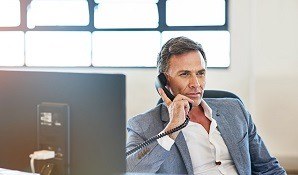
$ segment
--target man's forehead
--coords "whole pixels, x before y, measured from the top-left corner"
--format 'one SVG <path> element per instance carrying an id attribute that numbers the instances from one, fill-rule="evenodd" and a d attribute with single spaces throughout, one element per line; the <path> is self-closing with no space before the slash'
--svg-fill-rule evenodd
<path id="1" fill-rule="evenodd" d="M 191 61 L 182 59 L 175 59 L 175 58 L 171 60 L 169 65 L 169 69 L 175 69 L 180 71 L 181 70 L 198 70 L 196 71 L 203 69 L 205 69 L 205 63 L 203 59 L 196 58 L 196 60 L 195 61 Z"/>
<path id="2" fill-rule="evenodd" d="M 176 73 L 179 71 L 191 71 L 191 72 L 195 71 L 196 72 L 206 68 L 205 67 L 205 62 L 200 52 L 196 51 L 192 51 L 187 53 L 178 55 L 174 55 L 170 58 L 169 62 L 168 73 Z"/>
<path id="3" fill-rule="evenodd" d="M 202 66 L 204 65 L 199 64 L 201 65 L 195 65 L 197 66 L 192 65 L 178 66 L 173 66 L 175 65 L 171 66 L 168 70 L 168 73 L 172 74 L 176 74 L 184 72 L 192 72 L 196 73 L 199 72 L 206 71 L 205 67 Z"/>

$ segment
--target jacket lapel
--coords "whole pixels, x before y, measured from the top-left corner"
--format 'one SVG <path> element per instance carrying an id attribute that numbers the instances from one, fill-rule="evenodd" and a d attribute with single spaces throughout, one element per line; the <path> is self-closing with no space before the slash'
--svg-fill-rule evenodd
<path id="1" fill-rule="evenodd" d="M 188 148 L 186 143 L 185 138 L 182 132 L 180 132 L 177 137 L 175 141 L 175 145 L 176 145 L 180 153 L 186 168 L 188 174 L 193 174 L 193 167 L 192 165 L 190 156 Z M 169 121 L 169 117 L 167 109 L 164 105 L 161 106 L 163 106 L 161 110 L 161 119 L 164 123 L 164 126 L 165 128 Z"/>
<path id="2" fill-rule="evenodd" d="M 186 167 L 188 174 L 194 174 L 193 171 L 193 167 L 191 161 L 190 155 L 189 152 L 184 136 L 182 132 L 180 132 L 177 137 L 175 141 L 175 144 L 180 152 L 182 158 Z"/>
<path id="3" fill-rule="evenodd" d="M 234 135 L 232 127 L 227 120 L 227 117 L 224 115 L 229 115 L 224 113 L 217 109 L 212 109 L 213 111 L 212 116 L 216 121 L 218 125 L 218 130 L 219 130 L 228 149 L 231 157 L 234 162 L 234 163 L 239 174 L 245 174 L 243 171 L 241 155 L 240 151 L 235 141 L 236 141 L 235 135 Z"/>

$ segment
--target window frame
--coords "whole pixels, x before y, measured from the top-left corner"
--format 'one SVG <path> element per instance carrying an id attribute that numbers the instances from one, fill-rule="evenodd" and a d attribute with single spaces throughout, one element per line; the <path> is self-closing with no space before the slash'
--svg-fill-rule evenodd
<path id="1" fill-rule="evenodd" d="M 13 27 L 0 27 L 0 31 L 22 31 L 25 33 L 28 31 L 87 31 L 91 32 L 100 31 L 158 31 L 161 33 L 164 31 L 229 31 L 229 0 L 225 0 L 225 25 L 199 26 L 167 26 L 166 21 L 166 0 L 160 0 L 156 3 L 158 8 L 159 26 L 156 28 L 129 28 L 101 29 L 95 28 L 94 23 L 94 10 L 97 5 L 94 0 L 86 0 L 88 4 L 89 12 L 89 24 L 86 26 L 37 26 L 33 28 L 28 28 L 27 23 L 27 8 L 30 4 L 32 0 L 20 0 L 20 25 Z M 93 66 L 92 63 L 89 67 L 81 66 L 84 68 L 92 68 L 90 67 L 98 68 L 156 68 L 156 66 L 152 67 L 138 66 L 140 67 L 130 67 L 100 66 Z M 230 65 L 227 67 L 209 67 L 207 68 L 226 69 L 230 67 Z M 31 66 L 27 66 L 26 66 L 25 62 L 23 67 L 33 67 Z M 40 68 L 45 68 L 44 66 Z M 71 68 L 70 66 L 66 68 Z"/>

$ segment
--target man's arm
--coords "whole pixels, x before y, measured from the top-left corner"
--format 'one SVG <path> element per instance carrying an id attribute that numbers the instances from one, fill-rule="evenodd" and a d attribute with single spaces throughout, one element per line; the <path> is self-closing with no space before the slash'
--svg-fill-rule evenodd
<path id="1" fill-rule="evenodd" d="M 257 132 L 256 127 L 252 120 L 251 116 L 244 108 L 242 104 L 240 104 L 247 118 L 246 119 L 248 124 L 249 148 L 250 155 L 251 159 L 251 162 L 252 174 L 273 175 L 271 174 L 278 175 L 286 174 L 285 170 L 282 168 L 276 158 L 271 156 L 263 141 Z"/>
<path id="2" fill-rule="evenodd" d="M 153 142 L 153 143 L 141 149 L 130 155 L 126 158 L 127 166 L 127 172 L 143 172 L 156 173 L 159 169 L 162 164 L 165 160 L 169 153 L 169 151 L 168 151 L 161 146 L 156 142 Z M 144 142 L 144 141 L 149 138 L 145 138 L 144 133 L 144 132 L 137 122 L 133 120 L 129 120 L 127 126 L 128 135 L 127 138 L 126 151 L 128 151 L 134 148 L 138 145 Z"/>

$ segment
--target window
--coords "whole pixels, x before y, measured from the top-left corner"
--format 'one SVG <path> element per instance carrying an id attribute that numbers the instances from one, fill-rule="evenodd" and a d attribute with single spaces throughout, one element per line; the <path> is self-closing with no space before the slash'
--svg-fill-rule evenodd
<path id="1" fill-rule="evenodd" d="M 95 7 L 94 18 L 94 26 L 99 29 L 106 28 L 110 29 L 117 28 L 158 28 L 158 8 L 156 3 L 150 2 L 132 2 L 126 1 L 114 2 L 106 1 L 108 2 L 103 2 L 99 4 Z"/>
<path id="2" fill-rule="evenodd" d="M 111 65 L 118 67 L 123 67 L 123 63 L 126 67 L 155 67 L 156 63 L 157 54 L 160 48 L 160 32 L 154 31 L 134 31 L 136 32 L 128 31 L 97 31 L 93 33 L 93 53 L 92 51 L 93 57 L 92 66 L 101 66 L 108 67 Z"/>
<path id="3" fill-rule="evenodd" d="M 230 35 L 228 31 L 199 31 L 201 32 L 193 31 L 166 31 L 162 33 L 162 43 L 164 43 L 168 40 L 173 37 L 181 36 L 185 36 L 189 38 L 191 38 L 196 41 L 200 41 L 206 54 L 207 62 L 208 60 L 207 66 L 210 67 L 228 67 L 230 64 L 229 54 L 230 48 Z"/>
<path id="4" fill-rule="evenodd" d="M 25 37 L 26 51 L 26 57 L 25 64 L 28 66 L 60 66 L 64 67 L 73 66 L 91 66 L 91 33 L 86 31 L 74 31 L 70 32 L 64 31 L 27 31 Z"/>
<path id="5" fill-rule="evenodd" d="M 33 28 L 36 26 L 84 26 L 88 25 L 89 21 L 89 15 L 88 2 L 83 0 L 71 0 L 73 1 L 65 0 L 33 0 L 28 7 L 27 16 L 27 24 L 29 28 Z"/>
<path id="6" fill-rule="evenodd" d="M 162 44 L 171 37 L 180 36 L 186 36 L 203 45 L 208 61 L 208 67 L 228 67 L 230 63 L 230 35 L 228 29 L 228 4 L 227 0 L 113 0 L 0 0 L 0 47 L 5 49 L 0 54 L 0 66 L 50 67 L 155 67 L 157 55 Z"/>
<path id="7" fill-rule="evenodd" d="M 0 27 L 11 27 L 20 25 L 20 4 L 19 0 L 1 0 L 0 3 Z"/>
<path id="8" fill-rule="evenodd" d="M 225 23 L 225 1 L 223 0 L 183 0 L 185 1 L 177 0 L 168 0 L 166 3 L 166 21 L 167 25 L 172 26 L 209 26 L 224 25 Z"/>
<path id="9" fill-rule="evenodd" d="M 23 66 L 24 64 L 24 33 L 20 31 L 0 31 L 0 46 L 1 50 L 0 55 L 0 66 Z"/>

